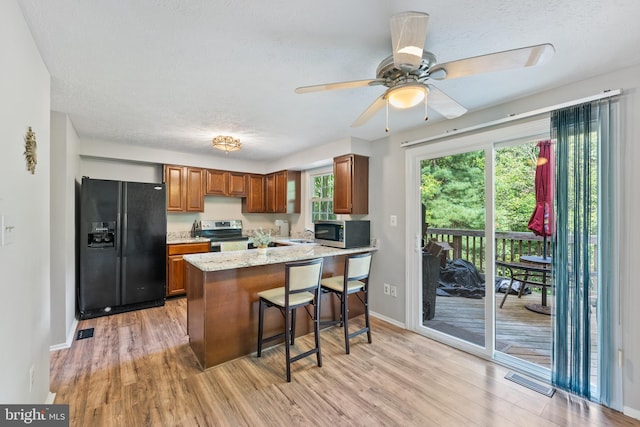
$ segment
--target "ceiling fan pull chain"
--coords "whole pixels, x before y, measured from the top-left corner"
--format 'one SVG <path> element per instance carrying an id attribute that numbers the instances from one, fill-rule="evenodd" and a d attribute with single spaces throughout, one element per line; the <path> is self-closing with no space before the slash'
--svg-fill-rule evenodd
<path id="1" fill-rule="evenodd" d="M 386 102 L 386 125 L 385 130 L 388 134 L 389 130 L 389 100 L 387 97 Z"/>
<path id="2" fill-rule="evenodd" d="M 428 94 L 425 94 L 424 103 L 424 121 L 427 121 L 428 119 Z"/>

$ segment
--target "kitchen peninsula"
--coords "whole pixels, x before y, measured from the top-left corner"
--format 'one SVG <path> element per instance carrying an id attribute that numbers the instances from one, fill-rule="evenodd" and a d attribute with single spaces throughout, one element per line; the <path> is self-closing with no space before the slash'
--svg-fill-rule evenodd
<path id="1" fill-rule="evenodd" d="M 268 248 L 265 253 L 257 250 L 251 250 L 185 255 L 186 265 L 188 333 L 190 345 L 201 366 L 205 369 L 256 351 L 258 322 L 258 292 L 284 285 L 285 273 L 284 263 L 324 257 L 323 278 L 343 274 L 345 255 L 376 250 L 371 247 L 348 249 L 340 249 L 311 244 L 300 245 Z M 338 300 L 327 293 L 321 299 L 321 320 L 338 318 L 340 310 Z M 283 329 L 283 318 L 277 310 L 266 310 L 264 324 L 265 336 Z M 311 332 L 311 322 L 305 310 L 297 310 L 296 325 L 296 335 L 301 336 Z M 362 305 L 357 299 L 350 301 L 350 318 L 362 314 Z"/>

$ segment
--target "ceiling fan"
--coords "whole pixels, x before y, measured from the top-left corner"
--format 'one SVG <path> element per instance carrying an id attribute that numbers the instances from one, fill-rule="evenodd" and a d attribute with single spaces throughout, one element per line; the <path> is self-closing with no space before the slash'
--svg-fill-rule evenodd
<path id="1" fill-rule="evenodd" d="M 552 44 L 543 44 L 504 51 L 438 64 L 434 55 L 424 49 L 429 17 L 426 13 L 409 11 L 397 14 L 390 17 L 393 54 L 381 61 L 377 69 L 375 79 L 350 81 L 299 87 L 294 92 L 301 94 L 319 91 L 382 85 L 389 88 L 373 102 L 355 121 L 351 126 L 356 127 L 363 125 L 381 109 L 387 106 L 387 125 L 386 129 L 388 133 L 388 104 L 401 109 L 414 107 L 424 101 L 426 121 L 428 119 L 427 108 L 427 98 L 430 108 L 449 119 L 459 117 L 467 111 L 464 107 L 429 82 L 431 81 L 457 78 L 475 74 L 539 65 L 548 61 L 556 51 Z"/>

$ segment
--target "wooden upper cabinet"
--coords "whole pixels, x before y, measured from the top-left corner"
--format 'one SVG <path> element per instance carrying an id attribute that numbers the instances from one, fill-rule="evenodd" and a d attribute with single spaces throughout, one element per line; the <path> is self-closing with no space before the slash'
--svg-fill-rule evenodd
<path id="1" fill-rule="evenodd" d="M 368 214 L 368 157 L 352 154 L 346 155 L 334 158 L 334 189 L 333 206 L 335 214 Z"/>
<path id="2" fill-rule="evenodd" d="M 246 197 L 242 199 L 242 211 L 250 213 L 261 213 L 265 212 L 265 197 L 264 182 L 265 180 L 264 175 L 254 174 L 248 174 L 246 184 L 247 184 Z"/>
<path id="3" fill-rule="evenodd" d="M 228 191 L 229 183 L 229 172 L 221 170 L 214 170 L 208 169 L 206 172 L 206 186 L 205 195 L 213 195 L 226 196 Z"/>
<path id="4" fill-rule="evenodd" d="M 280 212 L 293 213 L 301 213 L 301 171 L 286 171 L 286 184 L 284 198 L 284 210 Z"/>
<path id="5" fill-rule="evenodd" d="M 300 171 L 280 171 L 266 175 L 169 165 L 165 165 L 164 172 L 168 195 L 167 200 L 167 210 L 175 212 L 204 212 L 204 195 L 243 197 L 241 211 L 251 213 L 300 213 L 300 195 L 301 175 Z"/>
<path id="6" fill-rule="evenodd" d="M 199 168 L 194 168 L 182 166 L 169 165 L 165 165 L 164 170 L 164 181 L 167 187 L 167 210 L 171 212 L 204 212 L 204 170 Z"/>
<path id="7" fill-rule="evenodd" d="M 204 212 L 204 189 L 205 169 L 187 167 L 187 182 L 187 195 L 186 212 Z"/>
<path id="8" fill-rule="evenodd" d="M 181 166 L 165 165 L 164 170 L 164 182 L 166 183 L 167 195 L 167 210 L 175 212 L 184 212 L 186 207 L 186 173 L 185 168 Z"/>
<path id="9" fill-rule="evenodd" d="M 265 206 L 264 212 L 272 213 L 277 212 L 276 209 L 275 181 L 276 181 L 274 173 L 266 175 L 264 178 Z"/>
<path id="10" fill-rule="evenodd" d="M 265 208 L 267 213 L 300 213 L 300 171 L 289 171 L 285 170 L 269 174 L 265 176 L 265 192 L 266 206 Z"/>
<path id="11" fill-rule="evenodd" d="M 246 194 L 246 186 L 247 174 L 241 172 L 237 172 L 218 170 L 206 170 L 206 187 L 205 194 L 208 195 L 227 196 L 244 197 Z"/>
<path id="12" fill-rule="evenodd" d="M 229 172 L 228 193 L 229 196 L 244 197 L 246 196 L 247 188 L 247 174 L 239 172 Z"/>

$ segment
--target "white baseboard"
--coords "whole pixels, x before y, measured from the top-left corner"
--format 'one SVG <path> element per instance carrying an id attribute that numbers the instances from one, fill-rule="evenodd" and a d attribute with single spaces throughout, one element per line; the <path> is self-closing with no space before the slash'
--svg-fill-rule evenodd
<path id="1" fill-rule="evenodd" d="M 69 348 L 70 348 L 74 339 L 76 330 L 78 325 L 78 320 L 74 318 L 74 320 L 71 327 L 66 339 L 66 342 L 53 345 L 50 346 L 50 352 L 64 349 Z"/>
<path id="2" fill-rule="evenodd" d="M 640 420 L 640 410 L 628 407 L 624 407 L 623 410 L 624 415 Z"/>
<path id="3" fill-rule="evenodd" d="M 379 319 L 385 321 L 401 328 L 406 329 L 406 327 L 404 323 L 380 314 L 372 311 L 371 310 L 370 315 Z"/>
<path id="4" fill-rule="evenodd" d="M 49 392 L 45 402 L 44 404 L 46 405 L 53 404 L 55 400 L 56 394 L 57 393 L 53 393 Z"/>

